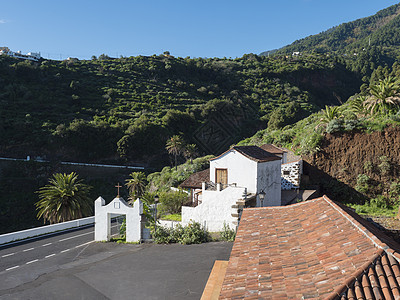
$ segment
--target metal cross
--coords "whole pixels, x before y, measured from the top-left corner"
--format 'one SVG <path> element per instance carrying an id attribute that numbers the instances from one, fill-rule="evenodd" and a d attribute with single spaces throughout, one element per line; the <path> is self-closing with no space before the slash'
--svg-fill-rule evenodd
<path id="1" fill-rule="evenodd" d="M 118 198 L 120 198 L 120 189 L 122 186 L 121 187 L 119 183 L 114 187 L 116 187 L 118 192 L 117 197 Z"/>

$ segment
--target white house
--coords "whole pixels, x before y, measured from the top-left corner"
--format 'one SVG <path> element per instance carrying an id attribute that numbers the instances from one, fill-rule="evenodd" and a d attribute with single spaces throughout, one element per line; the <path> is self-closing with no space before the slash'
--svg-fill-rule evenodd
<path id="1" fill-rule="evenodd" d="M 182 223 L 187 224 L 191 221 L 197 221 L 204 225 L 211 231 L 220 231 L 223 227 L 224 223 L 231 227 L 235 227 L 240 216 L 240 207 L 245 206 L 277 206 L 281 205 L 281 158 L 256 146 L 235 146 L 230 149 L 219 156 L 210 160 L 209 178 L 210 182 L 202 182 L 201 199 L 196 207 L 182 206 Z M 259 195 L 265 195 L 263 200 Z"/>
<path id="2" fill-rule="evenodd" d="M 281 188 L 281 158 L 256 146 L 236 146 L 210 161 L 210 181 L 214 183 L 221 184 L 222 188 L 229 186 L 233 186 L 246 188 L 248 194 L 253 194 L 257 196 L 261 192 L 265 193 L 264 203 L 260 203 L 259 197 L 257 197 L 257 207 L 264 206 L 277 206 L 281 205 L 281 198 L 280 194 Z"/>
<path id="3" fill-rule="evenodd" d="M 14 52 L 9 50 L 9 48 L 5 47 L 0 47 L 0 55 L 8 55 L 8 56 L 20 59 L 22 59 L 34 61 L 38 61 L 41 59 L 41 55 L 40 53 L 30 52 L 26 54 L 22 54 L 21 51 Z"/>

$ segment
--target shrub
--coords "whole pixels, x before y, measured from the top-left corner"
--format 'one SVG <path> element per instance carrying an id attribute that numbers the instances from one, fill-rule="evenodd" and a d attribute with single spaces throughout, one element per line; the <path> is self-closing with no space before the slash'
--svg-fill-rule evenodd
<path id="1" fill-rule="evenodd" d="M 207 242 L 210 240 L 210 235 L 207 230 L 206 230 L 202 227 L 200 223 L 196 222 L 192 222 L 194 223 L 189 223 L 187 226 L 183 227 L 183 234 L 179 237 L 178 242 L 182 244 L 198 244 L 202 243 Z"/>
<path id="2" fill-rule="evenodd" d="M 183 203 L 187 200 L 188 196 L 187 192 L 181 191 L 177 191 L 179 192 L 170 192 L 162 193 L 160 196 L 160 203 L 159 211 L 164 214 L 176 214 L 181 212 L 181 208 Z"/>
<path id="3" fill-rule="evenodd" d="M 328 133 L 340 132 L 344 130 L 344 123 L 343 119 L 334 119 L 330 121 L 327 126 L 326 131 Z"/>
<path id="4" fill-rule="evenodd" d="M 236 231 L 232 229 L 224 222 L 223 229 L 224 230 L 220 232 L 220 236 L 221 240 L 226 241 L 235 241 Z"/>
<path id="5" fill-rule="evenodd" d="M 385 197 L 381 195 L 379 195 L 375 198 L 372 198 L 370 201 L 370 206 L 375 208 L 386 209 L 390 208 L 389 200 Z"/>
<path id="6" fill-rule="evenodd" d="M 174 229 L 168 228 L 166 228 L 162 226 L 157 226 L 157 227 L 154 231 L 153 229 L 152 235 L 155 243 L 160 244 L 168 244 L 174 242 L 172 234 L 173 230 Z"/>
<path id="7" fill-rule="evenodd" d="M 351 131 L 359 128 L 360 124 L 359 120 L 355 119 L 348 119 L 350 120 L 345 120 L 343 126 L 345 131 Z"/>
<path id="8" fill-rule="evenodd" d="M 391 167 L 390 161 L 386 156 L 382 156 L 379 158 L 381 162 L 378 166 L 379 169 L 382 175 L 388 175 L 390 173 Z"/>
<path id="9" fill-rule="evenodd" d="M 323 138 L 323 136 L 316 132 L 314 132 L 302 140 L 301 145 L 302 150 L 305 154 L 314 152 L 320 150 L 320 148 Z"/>
<path id="10" fill-rule="evenodd" d="M 395 204 L 399 201 L 400 191 L 400 183 L 398 182 L 393 182 L 390 184 L 390 188 L 389 195 L 391 199 L 391 203 L 394 204 Z"/>
<path id="11" fill-rule="evenodd" d="M 179 224 L 174 228 L 165 228 L 159 225 L 156 230 L 152 232 L 153 238 L 156 243 L 170 243 L 193 244 L 198 244 L 210 241 L 211 237 L 208 231 L 204 228 L 197 222 L 193 222 L 184 227 Z"/>
<path id="12" fill-rule="evenodd" d="M 364 164 L 364 171 L 371 172 L 373 169 L 373 163 L 370 161 L 366 161 Z"/>
<path id="13" fill-rule="evenodd" d="M 355 188 L 358 192 L 363 193 L 367 193 L 369 189 L 369 185 L 368 185 L 370 180 L 369 176 L 365 174 L 359 174 L 357 178 L 357 182 Z"/>

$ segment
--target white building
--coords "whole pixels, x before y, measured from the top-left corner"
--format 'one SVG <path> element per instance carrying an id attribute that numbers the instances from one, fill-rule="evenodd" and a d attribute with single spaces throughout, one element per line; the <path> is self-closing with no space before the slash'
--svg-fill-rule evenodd
<path id="1" fill-rule="evenodd" d="M 240 207 L 247 206 L 281 206 L 281 158 L 256 146 L 236 146 L 210 161 L 209 177 L 211 182 L 202 182 L 201 199 L 196 207 L 182 207 L 182 221 L 183 225 L 187 224 L 191 221 L 199 222 L 207 227 L 211 231 L 217 231 L 222 230 L 224 223 L 233 228 L 237 225 Z M 260 194 L 266 195 L 262 200 Z"/>
<path id="2" fill-rule="evenodd" d="M 14 52 L 10 50 L 6 47 L 1 47 L 0 50 L 0 55 L 7 55 L 11 57 L 33 61 L 38 61 L 41 59 L 41 55 L 40 53 L 30 52 L 26 54 L 22 54 L 21 51 Z"/>

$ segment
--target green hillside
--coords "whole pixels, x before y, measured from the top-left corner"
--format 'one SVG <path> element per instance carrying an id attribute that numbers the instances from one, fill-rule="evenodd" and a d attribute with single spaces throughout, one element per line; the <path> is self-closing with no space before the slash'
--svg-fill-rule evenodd
<path id="1" fill-rule="evenodd" d="M 89 60 L 77 60 L 29 62 L 14 59 L 4 56 L 0 56 L 0 156 L 44 156 L 52 160 L 68 160 L 94 162 L 112 162 L 143 163 L 159 166 L 168 164 L 168 156 L 165 150 L 165 142 L 171 135 L 180 134 L 187 143 L 196 143 L 199 154 L 217 154 L 223 151 L 230 145 L 266 126 L 272 117 L 277 120 L 276 127 L 289 124 L 329 104 L 337 104 L 357 91 L 361 83 L 359 74 L 347 69 L 344 61 L 336 58 L 318 55 L 305 56 L 294 60 L 278 57 L 269 58 L 250 54 L 237 59 L 176 58 L 169 55 L 110 58 L 105 55 Z"/>
<path id="2" fill-rule="evenodd" d="M 322 53 L 340 51 L 344 52 L 353 49 L 363 47 L 367 47 L 371 45 L 382 47 L 400 47 L 400 30 L 399 26 L 400 4 L 396 4 L 378 12 L 375 15 L 339 25 L 318 34 L 309 36 L 294 42 L 293 43 L 278 50 L 278 53 L 285 53 L 290 54 L 294 51 L 309 52 L 313 51 Z"/>
<path id="3" fill-rule="evenodd" d="M 364 75 L 369 75 L 376 66 L 386 64 L 390 65 L 400 56 L 400 4 L 396 4 L 378 12 L 375 15 L 339 25 L 318 34 L 312 35 L 296 41 L 274 52 L 276 54 L 292 55 L 295 52 L 300 52 L 301 55 L 312 53 L 322 53 L 334 55 L 338 55 L 345 58 L 351 69 L 356 70 Z M 267 55 L 268 51 L 260 54 Z"/>

